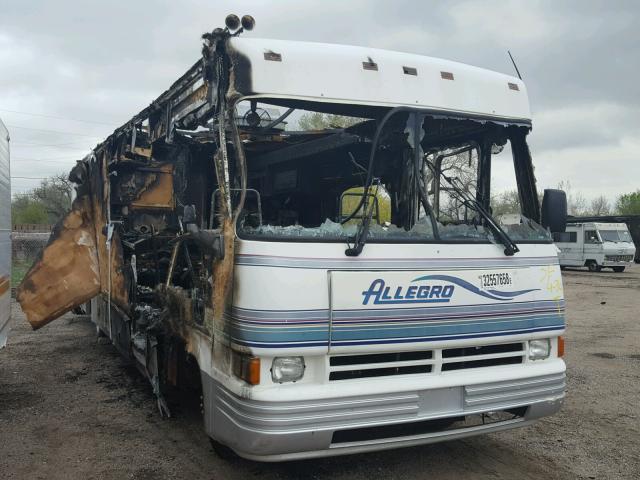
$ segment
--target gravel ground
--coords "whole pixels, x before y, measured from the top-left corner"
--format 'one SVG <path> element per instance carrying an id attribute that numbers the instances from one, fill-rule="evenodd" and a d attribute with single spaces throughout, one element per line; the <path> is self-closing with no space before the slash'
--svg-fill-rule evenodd
<path id="1" fill-rule="evenodd" d="M 379 478 L 500 479 L 635 479 L 640 478 L 640 422 L 639 415 L 640 372 L 640 266 L 636 266 L 621 274 L 564 271 L 568 329 L 566 340 L 568 371 L 568 396 L 561 413 L 531 427 L 440 444 L 356 456 L 275 464 L 260 464 L 239 459 L 221 460 L 212 450 L 194 408 L 180 407 L 174 419 L 160 419 L 148 384 L 134 368 L 125 364 L 111 345 L 96 339 L 94 328 L 86 317 L 67 316 L 36 332 L 31 332 L 18 308 L 14 308 L 13 330 L 6 349 L 0 351 L 0 479 L 153 479 L 176 478 L 203 479 L 363 479 Z"/>

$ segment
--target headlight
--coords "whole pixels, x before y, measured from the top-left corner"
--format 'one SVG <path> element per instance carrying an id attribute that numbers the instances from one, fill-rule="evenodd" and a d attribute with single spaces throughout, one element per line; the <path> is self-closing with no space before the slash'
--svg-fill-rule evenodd
<path id="1" fill-rule="evenodd" d="M 540 360 L 548 358 L 550 354 L 550 339 L 539 339 L 535 340 L 529 340 L 529 359 L 534 360 Z"/>
<path id="2" fill-rule="evenodd" d="M 272 380 L 277 383 L 292 382 L 298 381 L 303 377 L 305 368 L 304 357 L 276 357 L 273 361 L 271 371 Z"/>

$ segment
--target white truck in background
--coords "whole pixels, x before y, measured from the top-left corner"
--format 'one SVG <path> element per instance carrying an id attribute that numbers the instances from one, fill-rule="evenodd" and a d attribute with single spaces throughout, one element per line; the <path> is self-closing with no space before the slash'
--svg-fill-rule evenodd
<path id="1" fill-rule="evenodd" d="M 9 150 L 9 133 L 2 121 L 0 119 L 0 348 L 5 347 L 9 328 L 11 307 L 10 304 L 10 298 L 11 294 L 10 290 L 11 278 L 10 272 L 11 266 L 11 242 L 10 238 L 11 228 L 11 200 L 10 177 Z"/>
<path id="2" fill-rule="evenodd" d="M 553 234 L 555 243 L 560 250 L 559 259 L 561 267 L 579 267 L 586 266 L 589 270 L 594 272 L 599 271 L 603 268 L 612 268 L 614 272 L 622 272 L 633 263 L 636 249 L 626 224 L 622 223 L 602 223 L 590 222 L 584 223 L 568 224 L 565 232 L 557 232 Z"/>

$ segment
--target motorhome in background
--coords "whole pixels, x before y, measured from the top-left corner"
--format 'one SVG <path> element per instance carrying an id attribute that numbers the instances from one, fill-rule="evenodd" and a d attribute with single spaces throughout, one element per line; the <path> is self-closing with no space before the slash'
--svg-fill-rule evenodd
<path id="1" fill-rule="evenodd" d="M 635 248 L 635 263 L 640 263 L 640 215 L 605 215 L 603 216 L 588 216 L 578 217 L 568 216 L 567 220 L 567 224 L 594 223 L 625 223 L 631 235 Z"/>
<path id="2" fill-rule="evenodd" d="M 560 250 L 559 259 L 561 266 L 586 267 L 591 271 L 599 271 L 603 268 L 611 268 L 616 272 L 623 272 L 625 268 L 633 263 L 636 251 L 631 235 L 625 223 L 602 223 L 589 222 L 585 223 L 572 223 L 567 225 L 565 233 L 553 233 L 555 243 Z"/>
<path id="3" fill-rule="evenodd" d="M 11 197 L 10 172 L 10 159 L 9 132 L 4 124 L 0 119 L 0 348 L 5 346 L 9 329 L 11 309 Z"/>
<path id="4" fill-rule="evenodd" d="M 228 30 L 218 29 L 204 36 L 203 58 L 148 107 L 118 129 L 70 172 L 79 192 L 66 219 L 55 227 L 43 256 L 26 275 L 17 296 L 30 323 L 37 329 L 92 297 L 92 315 L 98 327 L 150 380 L 162 411 L 169 414 L 171 390 L 182 385 L 202 388 L 205 429 L 211 438 L 249 459 L 275 461 L 344 454 L 424 444 L 527 425 L 560 409 L 565 393 L 565 365 L 563 361 L 564 297 L 556 247 L 543 225 L 527 137 L 532 125 L 526 88 L 521 79 L 445 60 L 371 48 L 237 37 L 239 18 L 229 17 Z M 502 225 L 490 216 L 492 163 L 511 169 L 523 210 Z M 296 116 L 309 113 L 349 116 L 349 127 L 296 131 Z M 554 191 L 546 191 L 542 211 L 565 217 L 566 199 L 554 206 Z M 252 19 L 244 17 L 243 28 L 253 27 Z M 289 116 L 287 130 L 278 126 Z"/>

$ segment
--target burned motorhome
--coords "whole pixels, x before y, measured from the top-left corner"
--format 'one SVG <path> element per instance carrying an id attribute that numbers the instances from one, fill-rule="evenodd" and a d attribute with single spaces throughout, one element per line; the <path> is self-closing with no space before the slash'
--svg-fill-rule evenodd
<path id="1" fill-rule="evenodd" d="M 238 34 L 253 27 L 253 19 L 230 17 L 226 27 L 204 35 L 202 58 L 149 106 L 116 131 L 70 172 L 78 192 L 71 211 L 53 232 L 51 240 L 18 289 L 18 298 L 33 328 L 41 327 L 78 305 L 92 300 L 92 316 L 99 329 L 150 378 L 162 412 L 171 414 L 165 394 L 182 382 L 201 382 L 207 434 L 247 458 L 274 460 L 341 454 L 432 442 L 525 425 L 558 409 L 564 395 L 563 331 L 564 301 L 556 251 L 547 227 L 562 228 L 558 192 L 549 191 L 540 206 L 527 139 L 531 124 L 526 88 L 520 79 L 448 61 L 369 48 L 244 38 Z M 492 166 L 502 150 L 512 153 L 508 163 L 518 188 L 521 210 L 495 219 L 490 212 Z"/>

